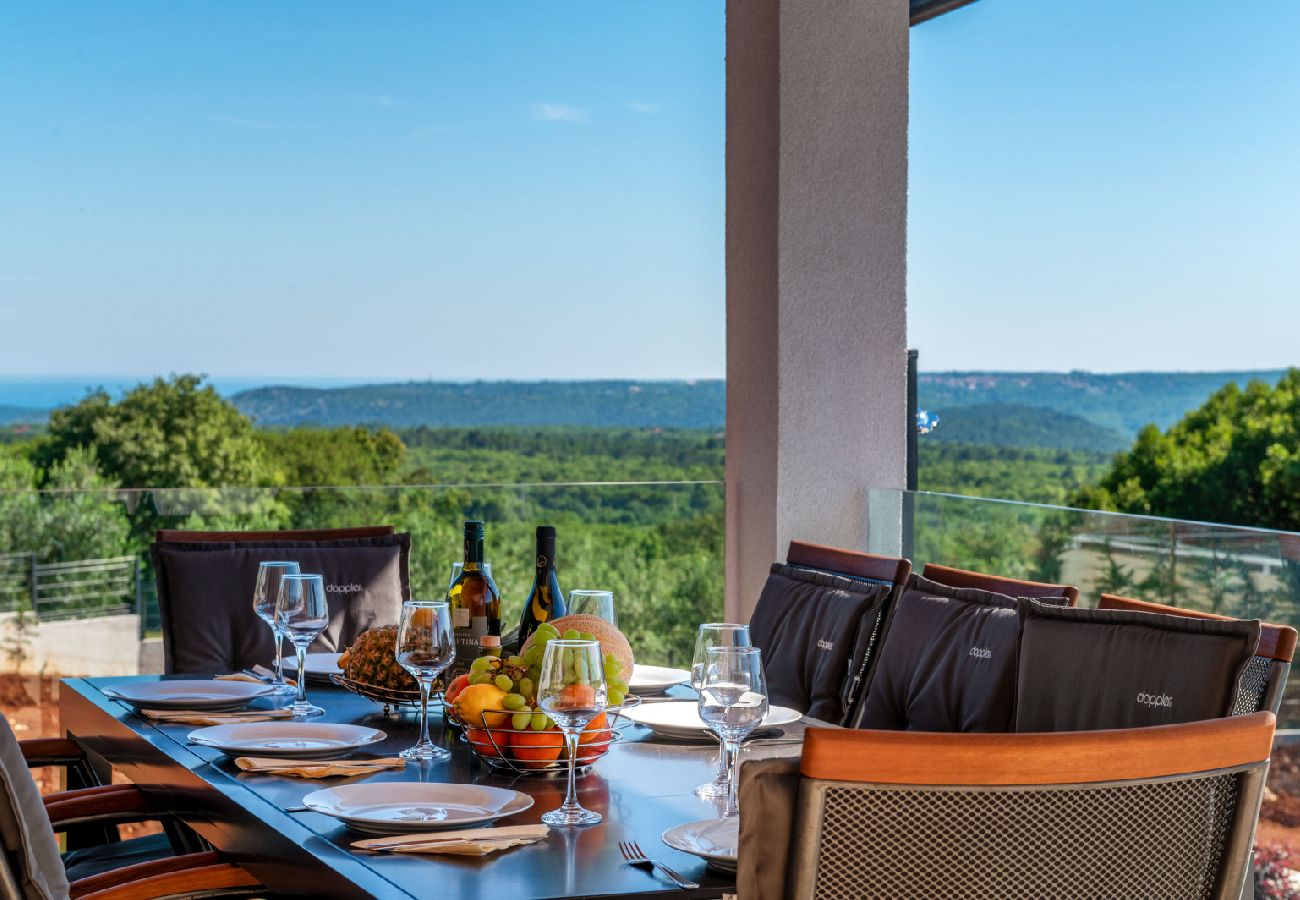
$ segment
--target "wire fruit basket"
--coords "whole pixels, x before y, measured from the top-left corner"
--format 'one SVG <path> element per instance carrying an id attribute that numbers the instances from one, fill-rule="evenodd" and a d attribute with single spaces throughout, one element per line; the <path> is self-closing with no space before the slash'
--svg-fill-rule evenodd
<path id="1" fill-rule="evenodd" d="M 395 689 L 356 681 L 339 674 L 331 674 L 330 679 L 334 684 L 367 699 L 383 704 L 383 715 L 388 716 L 406 709 L 418 709 L 421 702 L 421 692 L 417 689 L 409 690 Z M 440 678 L 434 681 L 434 689 L 430 696 L 430 704 L 442 703 L 442 683 Z"/>
<path id="2" fill-rule="evenodd" d="M 479 713 L 479 724 L 469 724 L 458 718 L 453 708 L 449 705 L 446 709 L 447 720 L 458 725 L 463 731 L 461 739 L 466 742 L 479 760 L 492 768 L 520 775 L 547 776 L 567 773 L 569 760 L 563 732 L 552 724 L 540 731 L 531 728 L 517 729 L 510 727 L 513 713 L 507 710 L 485 710 Z M 609 751 L 610 746 L 622 739 L 622 728 L 631 721 L 623 715 L 624 711 L 640 704 L 640 698 L 629 695 L 619 707 L 609 707 L 583 730 L 579 739 L 576 762 L 577 769 L 584 772 Z"/>

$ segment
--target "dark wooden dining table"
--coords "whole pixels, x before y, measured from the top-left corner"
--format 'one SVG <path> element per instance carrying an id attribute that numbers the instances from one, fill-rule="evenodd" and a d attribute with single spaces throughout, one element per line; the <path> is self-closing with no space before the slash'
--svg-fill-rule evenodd
<path id="1" fill-rule="evenodd" d="M 196 726 L 160 724 L 145 720 L 100 689 L 130 681 L 155 680 L 157 675 L 132 678 L 66 679 L 60 694 L 61 727 L 84 746 L 98 767 L 111 767 L 162 801 L 209 843 L 250 870 L 275 892 L 316 897 L 439 898 L 526 900 L 533 898 L 715 898 L 734 891 L 734 877 L 709 869 L 702 859 L 668 848 L 660 838 L 673 825 L 720 816 L 720 805 L 696 797 L 693 790 L 715 774 L 716 745 L 660 742 L 641 726 L 628 724 L 608 754 L 578 780 L 579 802 L 605 816 L 601 824 L 579 828 L 552 828 L 546 840 L 479 858 L 362 853 L 349 848 L 360 836 L 325 814 L 292 811 L 308 793 L 361 778 L 315 780 L 243 773 L 222 753 L 186 741 Z M 511 776 L 479 761 L 452 728 L 442 728 L 441 712 L 431 712 L 431 727 L 451 753 L 450 761 L 409 765 L 363 777 L 368 781 L 478 784 L 514 788 L 535 798 L 532 808 L 500 824 L 530 824 L 561 803 L 566 783 L 562 777 Z M 391 756 L 415 742 L 419 725 L 414 715 L 385 716 L 380 705 L 335 686 L 311 685 L 309 697 L 327 711 L 318 721 L 363 724 L 386 731 L 387 740 L 367 749 L 366 755 Z M 625 864 L 617 844 L 635 840 L 646 853 L 702 887 L 684 891 L 660 874 Z"/>

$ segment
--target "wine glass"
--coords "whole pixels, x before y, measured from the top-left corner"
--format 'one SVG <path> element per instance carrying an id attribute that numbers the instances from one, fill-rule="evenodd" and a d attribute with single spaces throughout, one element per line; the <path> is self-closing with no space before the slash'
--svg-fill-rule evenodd
<path id="1" fill-rule="evenodd" d="M 259 564 L 254 591 L 253 610 L 272 630 L 274 638 L 274 678 L 270 684 L 274 690 L 273 695 L 286 695 L 294 693 L 294 689 L 284 681 L 281 651 L 284 634 L 277 621 L 275 612 L 281 578 L 286 574 L 300 574 L 299 563 L 290 561 L 264 561 Z M 298 676 L 300 680 L 304 676 L 300 669 Z"/>
<path id="2" fill-rule="evenodd" d="M 569 594 L 566 604 L 566 612 L 570 615 L 590 615 L 607 621 L 610 625 L 617 626 L 613 592 L 602 590 L 572 590 Z"/>
<path id="3" fill-rule="evenodd" d="M 419 682 L 421 693 L 420 736 L 417 743 L 399 754 L 402 758 L 420 760 L 444 760 L 450 756 L 447 750 L 434 744 L 429 738 L 428 725 L 428 704 L 433 681 L 451 664 L 455 656 L 454 636 L 448 603 L 439 601 L 408 601 L 403 603 L 395 650 L 396 661 Z"/>
<path id="4" fill-rule="evenodd" d="M 329 610 L 322 576 L 318 574 L 284 574 L 281 579 L 276 609 L 276 620 L 295 648 L 298 665 L 297 691 L 296 699 L 288 708 L 295 717 L 321 716 L 325 710 L 308 702 L 306 694 L 306 652 L 308 647 L 329 624 Z"/>
<path id="5" fill-rule="evenodd" d="M 707 650 L 713 647 L 749 647 L 751 643 L 748 625 L 728 623 L 708 623 L 699 626 L 691 670 L 691 685 L 698 693 L 702 688 Z M 724 749 L 720 744 L 718 755 L 718 770 L 714 779 L 696 789 L 697 796 L 712 800 L 724 798 L 726 791 L 726 762 Z"/>
<path id="6" fill-rule="evenodd" d="M 727 779 L 724 818 L 737 815 L 737 759 L 741 743 L 748 734 L 761 724 L 769 709 L 766 681 L 759 647 L 711 647 L 706 652 L 705 668 L 698 702 L 700 717 L 722 742 L 726 766 Z"/>
<path id="7" fill-rule="evenodd" d="M 562 730 L 569 756 L 568 783 L 565 800 L 560 807 L 541 816 L 542 822 L 554 826 L 595 824 L 602 820 L 602 814 L 582 808 L 576 800 L 575 776 L 580 734 L 583 728 L 607 706 L 607 691 L 600 643 L 594 641 L 553 639 L 547 643 L 541 665 L 537 691 L 538 704 Z"/>

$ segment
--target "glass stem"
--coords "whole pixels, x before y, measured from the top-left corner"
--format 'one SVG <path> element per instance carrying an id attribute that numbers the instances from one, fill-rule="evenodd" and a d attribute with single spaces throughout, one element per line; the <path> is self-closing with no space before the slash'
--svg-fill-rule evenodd
<path id="1" fill-rule="evenodd" d="M 724 742 L 719 738 L 719 748 L 717 756 L 717 774 L 715 777 L 715 783 L 720 784 L 725 784 L 727 777 L 727 762 Z"/>
<path id="2" fill-rule="evenodd" d="M 306 645 L 295 643 L 296 655 L 298 666 L 298 676 L 296 680 L 297 694 L 297 704 L 307 705 L 306 688 Z"/>
<path id="3" fill-rule="evenodd" d="M 569 754 L 568 781 L 566 795 L 563 805 L 564 809 L 575 809 L 579 808 L 576 798 L 576 762 L 578 754 L 579 738 L 579 729 L 564 728 L 565 741 Z"/>
<path id="4" fill-rule="evenodd" d="M 275 674 L 274 683 L 278 685 L 284 684 L 282 661 L 282 654 L 283 632 L 276 626 L 272 625 L 275 649 L 274 658 L 274 672 Z"/>
<path id="5" fill-rule="evenodd" d="M 724 817 L 732 817 L 738 814 L 737 794 L 738 786 L 738 776 L 737 765 L 740 746 L 738 742 L 724 741 L 723 748 L 727 781 Z"/>
<path id="6" fill-rule="evenodd" d="M 421 745 L 430 744 L 428 726 L 428 706 L 432 683 L 432 679 L 420 678 L 419 683 L 421 691 L 421 725 L 419 743 Z"/>

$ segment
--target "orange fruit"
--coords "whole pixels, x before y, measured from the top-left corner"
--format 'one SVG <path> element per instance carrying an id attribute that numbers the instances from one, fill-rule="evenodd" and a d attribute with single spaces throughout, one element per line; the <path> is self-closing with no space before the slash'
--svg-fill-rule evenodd
<path id="1" fill-rule="evenodd" d="M 605 713 L 601 712 L 585 726 L 579 738 L 579 744 L 602 743 L 609 741 L 611 733 Z"/>
<path id="2" fill-rule="evenodd" d="M 570 684 L 565 686 L 561 693 L 560 700 L 562 706 L 572 708 L 589 708 L 595 705 L 595 689 L 589 685 L 577 684 Z"/>
<path id="3" fill-rule="evenodd" d="M 539 732 L 529 730 L 516 732 L 511 735 L 511 750 L 514 758 L 528 768 L 542 768 L 559 758 L 564 748 L 564 737 L 560 731 L 552 727 Z"/>
<path id="4" fill-rule="evenodd" d="M 476 752 L 483 756 L 500 757 L 501 755 L 497 748 L 506 749 L 510 744 L 510 735 L 506 732 L 494 731 L 489 735 L 489 731 L 481 728 L 467 728 L 466 733 L 466 738 Z"/>

